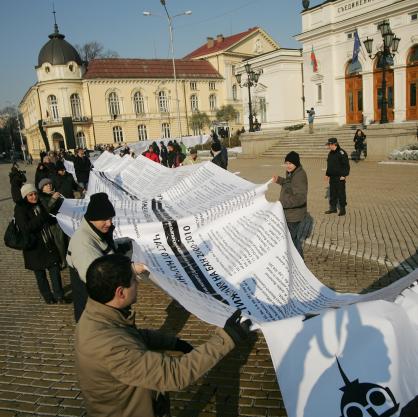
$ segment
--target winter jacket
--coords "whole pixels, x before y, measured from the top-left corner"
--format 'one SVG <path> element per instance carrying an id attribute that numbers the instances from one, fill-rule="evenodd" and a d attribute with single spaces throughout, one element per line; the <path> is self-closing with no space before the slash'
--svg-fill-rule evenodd
<path id="1" fill-rule="evenodd" d="M 179 357 L 174 357 L 156 351 L 173 349 L 176 338 L 157 331 L 143 330 L 137 329 L 135 325 L 135 314 L 131 313 L 126 317 L 121 311 L 89 299 L 86 308 L 76 328 L 75 344 L 76 366 L 81 388 L 89 417 L 154 417 L 153 404 L 158 392 L 181 390 L 197 380 L 215 365 L 234 348 L 234 343 L 223 329 L 217 329 L 216 333 L 206 343 Z"/>
<path id="2" fill-rule="evenodd" d="M 47 167 L 47 166 L 42 163 L 39 163 L 35 174 L 35 187 L 38 189 L 39 184 L 41 180 L 45 178 L 49 178 L 52 179 L 52 175 Z"/>
<path id="3" fill-rule="evenodd" d="M 80 225 L 71 238 L 69 244 L 67 254 L 67 261 L 68 265 L 76 270 L 80 278 L 84 282 L 86 282 L 86 272 L 91 263 L 96 259 L 106 254 L 111 254 L 115 253 L 114 248 L 101 236 L 96 232 L 84 217 Z"/>
<path id="4" fill-rule="evenodd" d="M 19 229 L 25 234 L 32 234 L 35 238 L 35 242 L 33 247 L 29 249 L 23 250 L 25 268 L 31 270 L 43 270 L 55 264 L 60 264 L 61 261 L 57 247 L 55 243 L 51 227 L 57 223 L 55 218 L 49 215 L 41 203 L 33 204 L 29 203 L 25 198 L 16 204 L 14 214 Z"/>
<path id="5" fill-rule="evenodd" d="M 154 152 L 150 152 L 149 151 L 145 152 L 144 156 L 149 159 L 155 162 L 160 163 L 160 160 L 158 154 Z"/>
<path id="6" fill-rule="evenodd" d="M 326 176 L 331 177 L 339 177 L 343 176 L 345 177 L 349 175 L 350 169 L 349 161 L 347 153 L 338 145 L 335 151 L 331 150 L 328 155 L 327 162 L 327 167 Z"/>
<path id="7" fill-rule="evenodd" d="M 185 159 L 182 163 L 183 166 L 192 165 L 197 164 L 202 162 L 202 160 L 198 157 L 195 159 L 193 159 L 189 154 L 189 156 L 185 158 Z"/>
<path id="8" fill-rule="evenodd" d="M 86 156 L 81 157 L 77 156 L 76 156 L 74 160 L 74 167 L 77 179 L 78 182 L 87 183 L 88 183 L 90 172 L 92 165 L 89 158 Z"/>
<path id="9" fill-rule="evenodd" d="M 286 178 L 279 177 L 277 183 L 281 185 L 280 201 L 283 207 L 287 223 L 288 222 L 299 222 L 303 220 L 307 212 L 307 202 L 308 182 L 306 173 L 300 165 L 292 172 L 286 174 Z"/>
<path id="10" fill-rule="evenodd" d="M 63 197 L 73 199 L 74 197 L 74 191 L 80 191 L 81 187 L 76 183 L 73 176 L 67 172 L 63 175 L 57 174 L 53 180 L 54 186 L 56 191 L 60 193 Z"/>
<path id="11" fill-rule="evenodd" d="M 222 150 L 217 153 L 216 153 L 211 162 L 219 166 L 224 169 L 227 169 L 227 159 L 225 159 L 225 155 Z"/>

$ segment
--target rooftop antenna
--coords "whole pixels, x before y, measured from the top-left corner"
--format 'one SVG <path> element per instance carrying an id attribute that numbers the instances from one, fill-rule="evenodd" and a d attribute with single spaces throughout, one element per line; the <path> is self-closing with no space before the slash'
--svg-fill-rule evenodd
<path id="1" fill-rule="evenodd" d="M 54 3 L 53 1 L 52 6 L 53 10 L 52 12 L 54 16 L 54 27 L 55 33 L 58 33 L 58 26 L 56 20 L 56 13 Z"/>

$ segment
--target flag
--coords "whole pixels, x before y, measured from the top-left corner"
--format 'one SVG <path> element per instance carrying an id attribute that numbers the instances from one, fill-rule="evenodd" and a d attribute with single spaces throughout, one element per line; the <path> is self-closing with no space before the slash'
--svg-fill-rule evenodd
<path id="1" fill-rule="evenodd" d="M 317 72 L 318 70 L 318 65 L 314 50 L 312 45 L 311 56 L 311 64 L 313 68 L 313 72 Z"/>
<path id="2" fill-rule="evenodd" d="M 356 63 L 358 60 L 358 56 L 361 48 L 361 44 L 357 30 L 355 30 L 354 35 L 354 45 L 353 50 L 352 63 Z"/>

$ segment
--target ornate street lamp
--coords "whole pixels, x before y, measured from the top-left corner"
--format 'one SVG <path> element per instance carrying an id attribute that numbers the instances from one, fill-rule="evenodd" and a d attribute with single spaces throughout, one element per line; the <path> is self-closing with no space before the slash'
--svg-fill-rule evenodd
<path id="1" fill-rule="evenodd" d="M 245 63 L 244 67 L 246 75 L 246 81 L 242 80 L 242 75 L 243 74 L 239 73 L 235 75 L 237 81 L 240 87 L 248 87 L 249 112 L 249 131 L 254 133 L 253 114 L 252 110 L 251 91 L 251 87 L 256 86 L 258 82 L 260 76 L 263 72 L 262 69 L 256 70 L 252 70 L 250 63 Z"/>
<path id="2" fill-rule="evenodd" d="M 378 65 L 381 64 L 382 68 L 382 82 L 381 87 L 382 91 L 381 106 L 381 115 L 380 124 L 388 123 L 387 110 L 386 81 L 386 69 L 388 65 L 388 59 L 394 57 L 398 50 L 399 43 L 401 39 L 395 36 L 390 27 L 389 22 L 385 21 L 378 26 L 383 40 L 383 44 L 380 51 L 379 49 L 374 55 L 372 55 L 373 47 L 373 38 L 368 38 L 363 42 L 369 56 L 373 60 L 377 58 Z"/>
<path id="3" fill-rule="evenodd" d="M 176 108 L 177 116 L 177 121 L 180 138 L 182 138 L 182 127 L 181 122 L 179 102 L 177 82 L 176 66 L 175 62 L 174 51 L 173 26 L 173 18 L 180 16 L 188 16 L 192 14 L 191 10 L 186 11 L 172 16 L 169 13 L 166 6 L 166 0 L 159 0 L 164 9 L 166 14 L 168 23 L 170 39 L 170 47 L 172 62 L 175 91 Z M 160 15 L 152 13 L 148 11 L 144 11 L 143 14 L 145 16 L 157 16 L 161 17 Z"/>

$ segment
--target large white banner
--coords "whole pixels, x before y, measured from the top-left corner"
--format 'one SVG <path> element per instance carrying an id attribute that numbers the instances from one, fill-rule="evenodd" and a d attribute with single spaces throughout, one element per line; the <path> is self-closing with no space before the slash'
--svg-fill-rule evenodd
<path id="1" fill-rule="evenodd" d="M 287 228 L 281 203 L 269 203 L 264 196 L 268 184 L 259 185 L 249 182 L 218 167 L 210 162 L 173 169 L 166 168 L 141 156 L 135 159 L 105 153 L 95 162 L 95 170 L 91 173 L 87 198 L 83 200 L 65 200 L 58 216 L 60 224 L 69 236 L 76 230 L 87 207 L 89 194 L 105 191 L 115 205 L 115 237 L 128 237 L 134 240 L 134 259 L 147 265 L 155 282 L 188 310 L 206 322 L 222 326 L 229 315 L 238 308 L 264 331 L 280 381 L 286 407 L 290 416 L 336 416 L 343 415 L 335 400 L 329 408 L 320 408 L 324 393 L 317 387 L 326 387 L 330 380 L 320 378 L 327 368 L 338 366 L 338 360 L 347 377 L 342 382 L 352 381 L 358 378 L 341 345 L 349 339 L 351 344 L 361 346 L 365 339 L 355 331 L 354 318 L 370 327 L 382 325 L 384 320 L 395 320 L 404 335 L 404 343 L 408 340 L 409 325 L 402 307 L 393 303 L 397 296 L 418 278 L 416 272 L 379 291 L 363 295 L 336 292 L 323 285 L 308 269 L 294 247 Z M 376 339 L 375 344 L 382 342 L 390 355 L 397 355 L 396 343 L 389 339 Z M 313 335 L 318 334 L 332 342 L 319 343 L 315 351 L 310 343 L 318 340 Z M 403 383 L 411 384 L 411 393 L 418 390 L 416 381 L 405 376 Z M 418 343 L 410 347 L 411 361 L 418 357 Z M 293 377 L 287 377 L 286 371 L 291 372 L 295 360 L 300 371 Z M 355 355 L 363 364 L 368 363 L 372 348 L 361 358 Z M 389 380 L 371 376 L 367 382 L 383 383 Z M 410 394 L 405 394 L 396 401 L 411 401 Z M 313 404 L 309 415 L 305 413 L 307 403 Z M 291 396 L 298 390 L 302 390 L 304 395 Z M 383 316 L 381 311 L 387 308 L 391 312 Z M 396 385 L 400 380 L 395 377 L 390 382 Z M 394 376 L 401 369 L 396 364 Z M 313 371 L 306 372 L 310 365 Z"/>

